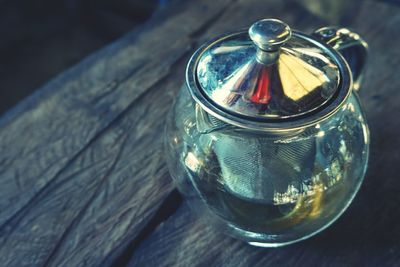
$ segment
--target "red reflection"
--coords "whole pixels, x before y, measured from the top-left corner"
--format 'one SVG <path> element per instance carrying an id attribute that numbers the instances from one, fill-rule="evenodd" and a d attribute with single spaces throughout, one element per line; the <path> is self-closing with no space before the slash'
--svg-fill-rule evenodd
<path id="1" fill-rule="evenodd" d="M 258 104 L 268 104 L 271 98 L 270 85 L 271 87 L 271 66 L 262 66 L 258 77 L 256 88 L 251 97 L 251 101 Z"/>

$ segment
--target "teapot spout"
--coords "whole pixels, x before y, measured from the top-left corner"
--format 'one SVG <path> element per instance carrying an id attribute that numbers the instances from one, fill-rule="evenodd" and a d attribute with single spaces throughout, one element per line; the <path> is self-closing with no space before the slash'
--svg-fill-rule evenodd
<path id="1" fill-rule="evenodd" d="M 359 90 L 365 69 L 368 51 L 368 45 L 357 33 L 353 32 L 346 28 L 332 27 L 323 27 L 313 32 L 313 36 L 319 40 L 324 42 L 331 46 L 335 49 L 344 57 L 348 64 L 351 70 L 353 79 L 353 88 L 358 91 Z"/>

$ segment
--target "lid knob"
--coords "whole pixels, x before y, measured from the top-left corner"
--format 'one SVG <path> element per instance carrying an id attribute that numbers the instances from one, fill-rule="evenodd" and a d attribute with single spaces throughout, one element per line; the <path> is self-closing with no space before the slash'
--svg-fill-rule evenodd
<path id="1" fill-rule="evenodd" d="M 284 43 L 290 39 L 291 35 L 291 30 L 289 26 L 285 23 L 277 19 L 264 19 L 254 23 L 249 30 L 249 35 L 251 39 L 257 47 L 257 59 L 261 64 L 269 65 L 273 63 L 278 59 L 279 53 L 279 49 Z"/>
<path id="2" fill-rule="evenodd" d="M 264 19 L 254 23 L 249 30 L 249 35 L 252 40 L 257 46 L 260 49 L 266 51 L 275 51 L 288 40 L 290 39 L 291 35 L 291 30 L 289 26 L 285 23 L 277 19 Z"/>

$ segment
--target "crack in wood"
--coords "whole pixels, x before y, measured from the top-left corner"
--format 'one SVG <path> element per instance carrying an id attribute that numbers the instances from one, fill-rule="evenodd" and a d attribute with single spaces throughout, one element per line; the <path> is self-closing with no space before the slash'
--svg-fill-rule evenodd
<path id="1" fill-rule="evenodd" d="M 107 97 L 109 95 L 114 92 L 115 89 L 118 89 L 119 85 L 126 81 L 138 72 L 143 66 L 146 60 L 142 60 L 137 63 L 135 67 L 128 71 L 123 75 L 122 76 L 115 79 L 105 86 L 103 90 L 99 90 L 104 92 L 91 100 L 91 104 L 95 104 L 98 102 L 103 98 Z"/>
<path id="2" fill-rule="evenodd" d="M 49 255 L 44 264 L 44 266 L 49 266 L 52 262 L 53 258 L 57 255 L 58 250 L 65 241 L 72 229 L 77 225 L 84 214 L 93 201 L 97 196 L 100 190 L 107 179 L 113 171 L 115 167 L 120 159 L 123 152 L 125 148 L 125 144 L 128 139 L 131 127 L 129 127 L 126 135 L 121 145 L 121 147 L 111 166 L 107 172 L 101 180 L 92 196 L 88 201 L 84 207 L 80 210 L 77 216 L 73 219 L 71 223 L 66 229 L 57 243 L 53 250 Z"/>
<path id="3" fill-rule="evenodd" d="M 122 253 L 118 258 L 114 260 L 110 263 L 108 258 L 104 260 L 101 265 L 106 266 L 110 265 L 114 267 L 126 266 L 131 259 L 131 257 L 138 246 L 158 227 L 161 223 L 165 221 L 177 211 L 180 206 L 182 202 L 182 198 L 179 192 L 175 189 L 167 196 L 154 214 L 150 221 L 146 225 L 134 239 L 127 245 Z"/>
<path id="4" fill-rule="evenodd" d="M 0 227 L 0 232 L 4 239 L 2 240 L 1 245 L 5 243 L 7 239 L 3 236 L 4 232 L 10 232 L 18 223 L 22 219 L 24 214 L 32 207 L 34 207 L 37 202 L 49 192 L 55 189 L 54 184 L 59 176 L 75 162 L 87 149 L 91 147 L 93 143 L 100 138 L 106 132 L 111 128 L 127 114 L 135 105 L 140 99 L 148 94 L 160 85 L 161 85 L 165 78 L 169 76 L 167 72 L 166 74 L 162 76 L 151 86 L 140 94 L 123 110 L 106 126 L 97 133 L 93 138 L 88 141 L 86 145 L 73 156 L 67 162 L 56 174 L 53 178 L 51 178 L 45 186 L 33 196 L 33 198 L 28 201 L 27 204 L 20 209 L 3 224 Z M 175 62 L 171 66 L 172 70 L 177 63 L 181 60 L 187 56 L 187 52 L 180 55 L 182 56 L 177 57 Z M 12 228 L 8 229 L 9 226 L 12 226 Z M 127 76 L 124 80 L 128 79 Z M 133 75 L 136 72 L 132 72 Z"/>

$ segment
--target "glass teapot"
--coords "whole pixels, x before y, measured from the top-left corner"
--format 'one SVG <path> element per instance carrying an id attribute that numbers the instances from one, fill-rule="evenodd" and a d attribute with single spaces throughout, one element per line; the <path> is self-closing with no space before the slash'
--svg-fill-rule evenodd
<path id="1" fill-rule="evenodd" d="M 326 27 L 316 31 L 310 36 L 298 31 L 293 31 L 284 22 L 274 19 L 264 19 L 255 23 L 247 30 L 221 36 L 205 44 L 196 51 L 188 63 L 185 83 L 167 119 L 165 139 L 166 157 L 169 170 L 180 191 L 188 201 L 191 207 L 204 219 L 230 235 L 257 246 L 277 247 L 305 239 L 323 230 L 337 219 L 349 205 L 361 185 L 367 166 L 369 142 L 369 131 L 357 95 L 367 52 L 367 44 L 355 33 L 343 28 Z"/>

